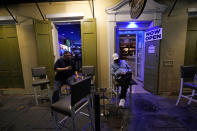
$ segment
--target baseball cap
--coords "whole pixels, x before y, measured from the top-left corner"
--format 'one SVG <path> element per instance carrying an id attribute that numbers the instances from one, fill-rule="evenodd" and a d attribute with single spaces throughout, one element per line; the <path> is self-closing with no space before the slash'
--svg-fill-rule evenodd
<path id="1" fill-rule="evenodd" d="M 112 56 L 113 60 L 115 60 L 119 59 L 119 55 L 116 53 L 115 52 Z"/>

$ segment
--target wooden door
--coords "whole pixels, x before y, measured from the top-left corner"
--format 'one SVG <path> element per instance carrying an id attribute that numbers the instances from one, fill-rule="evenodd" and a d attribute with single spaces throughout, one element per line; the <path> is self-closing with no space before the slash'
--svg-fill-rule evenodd
<path id="1" fill-rule="evenodd" d="M 22 70 L 20 55 L 19 47 L 18 42 L 17 36 L 16 27 L 15 25 L 3 25 L 5 26 L 0 26 L 0 88 L 24 88 L 24 84 Z"/>
<path id="2" fill-rule="evenodd" d="M 159 60 L 160 44 L 160 40 L 156 40 L 158 41 L 154 41 L 146 42 L 145 45 L 145 57 L 144 74 L 144 88 L 152 93 L 157 94 L 158 92 L 158 83 L 159 77 L 158 79 L 159 75 L 158 76 L 159 68 Z"/>
<path id="3" fill-rule="evenodd" d="M 81 33 L 82 49 L 82 65 L 85 66 L 91 65 L 95 67 L 95 73 L 96 71 L 95 75 L 97 79 L 97 45 L 96 28 L 96 19 L 85 19 L 81 21 Z"/>
<path id="4" fill-rule="evenodd" d="M 37 54 L 38 66 L 42 66 L 46 67 L 48 76 L 51 81 L 53 81 L 55 73 L 54 72 L 54 56 L 53 49 L 52 38 L 52 34 L 51 27 L 52 29 L 51 22 L 49 21 L 34 20 L 34 26 L 36 39 L 37 49 Z"/>

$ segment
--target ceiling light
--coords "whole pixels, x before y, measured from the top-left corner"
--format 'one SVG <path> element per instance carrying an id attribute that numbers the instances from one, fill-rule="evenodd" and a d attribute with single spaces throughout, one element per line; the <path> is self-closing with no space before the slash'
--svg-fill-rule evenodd
<path id="1" fill-rule="evenodd" d="M 129 25 L 128 23 L 127 28 L 138 28 L 137 24 L 134 22 L 129 22 Z"/>

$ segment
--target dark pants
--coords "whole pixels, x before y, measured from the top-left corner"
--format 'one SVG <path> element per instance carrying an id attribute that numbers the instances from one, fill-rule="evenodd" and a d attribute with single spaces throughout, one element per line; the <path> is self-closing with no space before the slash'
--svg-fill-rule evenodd
<path id="1" fill-rule="evenodd" d="M 52 103 L 54 103 L 58 101 L 59 99 L 59 95 L 61 90 L 61 86 L 62 87 L 64 83 L 61 81 L 54 80 L 54 86 L 52 98 Z"/>
<path id="2" fill-rule="evenodd" d="M 121 77 L 118 77 L 121 79 L 116 79 L 116 81 L 120 84 L 121 88 L 120 100 L 121 99 L 125 99 L 126 97 L 127 90 L 130 84 L 130 82 L 132 79 L 132 73 L 130 72 L 126 73 L 125 75 L 121 75 Z"/>
<path id="3" fill-rule="evenodd" d="M 71 76 L 65 77 L 65 81 L 62 81 L 54 80 L 54 86 L 52 98 L 52 104 L 58 101 L 59 100 L 60 90 L 61 92 L 61 87 L 64 85 L 69 85 L 70 82 L 73 78 L 72 74 Z"/>

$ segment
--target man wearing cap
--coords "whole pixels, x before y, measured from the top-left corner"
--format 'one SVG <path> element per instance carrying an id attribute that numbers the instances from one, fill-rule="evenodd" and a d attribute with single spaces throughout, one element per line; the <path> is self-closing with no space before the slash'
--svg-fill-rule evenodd
<path id="1" fill-rule="evenodd" d="M 119 59 L 119 55 L 116 53 L 114 53 L 112 57 L 113 59 L 113 63 L 111 65 L 111 73 L 114 77 L 115 76 L 116 81 L 121 85 L 121 89 L 120 100 L 119 105 L 120 107 L 124 107 L 125 103 L 125 101 L 127 90 L 129 86 L 130 82 L 132 79 L 132 72 L 131 68 L 125 60 L 121 60 Z"/>

